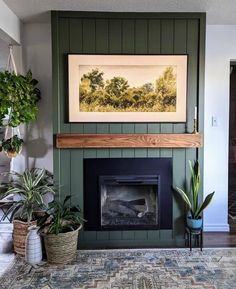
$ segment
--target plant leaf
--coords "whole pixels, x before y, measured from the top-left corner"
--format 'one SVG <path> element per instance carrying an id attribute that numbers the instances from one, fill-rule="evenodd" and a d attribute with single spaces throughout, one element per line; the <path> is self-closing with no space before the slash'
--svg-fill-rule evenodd
<path id="1" fill-rule="evenodd" d="M 180 194 L 182 198 L 185 202 L 189 208 L 190 209 L 192 209 L 192 205 L 190 200 L 187 194 L 181 189 L 177 187 L 176 186 L 176 191 Z"/>
<path id="2" fill-rule="evenodd" d="M 207 196 L 202 204 L 197 210 L 194 215 L 194 219 L 195 217 L 196 219 L 200 216 L 202 212 L 210 203 L 215 193 L 214 191 L 213 193 L 212 193 L 208 195 Z"/>

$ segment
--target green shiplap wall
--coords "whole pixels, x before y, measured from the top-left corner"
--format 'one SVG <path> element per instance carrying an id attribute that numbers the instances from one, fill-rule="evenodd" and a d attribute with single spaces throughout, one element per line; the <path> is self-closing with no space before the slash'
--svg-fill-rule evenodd
<path id="1" fill-rule="evenodd" d="M 194 106 L 198 105 L 199 117 L 199 131 L 203 133 L 203 105 L 205 33 L 205 13 L 107 13 L 85 12 L 52 12 L 52 43 L 53 67 L 54 135 L 59 133 L 183 133 L 192 131 L 193 124 Z M 67 53 L 116 54 L 188 54 L 188 84 L 187 107 L 187 123 L 68 123 L 68 91 L 67 68 Z M 88 149 L 54 149 L 54 171 L 56 180 L 61 186 L 59 194 L 61 199 L 68 194 L 72 194 L 72 202 L 83 207 L 83 159 L 87 158 L 166 157 L 173 157 L 173 186 L 183 186 L 185 179 L 189 178 L 188 161 L 198 158 L 202 162 L 203 157 L 202 149 Z M 80 247 L 103 247 L 174 246 L 183 245 L 184 217 L 183 219 L 184 209 L 183 205 L 173 194 L 173 230 L 114 231 L 110 232 L 90 232 L 82 231 L 80 235 Z"/>

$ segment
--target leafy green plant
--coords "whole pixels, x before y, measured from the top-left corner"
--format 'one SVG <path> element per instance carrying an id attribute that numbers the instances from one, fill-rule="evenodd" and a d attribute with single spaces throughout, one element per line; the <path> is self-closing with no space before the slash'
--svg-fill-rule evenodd
<path id="1" fill-rule="evenodd" d="M 199 196 L 200 176 L 200 171 L 199 162 L 196 160 L 192 166 L 191 160 L 190 162 L 189 160 L 189 164 L 191 172 L 191 178 L 190 191 L 189 193 L 184 191 L 183 189 L 176 187 L 176 190 L 180 195 L 184 201 L 187 205 L 191 215 L 192 219 L 197 219 L 201 218 L 201 215 L 203 211 L 210 203 L 215 193 L 216 192 L 213 192 L 207 195 L 203 202 L 199 202 Z"/>
<path id="2" fill-rule="evenodd" d="M 51 173 L 44 169 L 34 168 L 30 170 L 26 170 L 22 175 L 16 172 L 6 173 L 3 174 L 9 176 L 13 179 L 6 186 L 6 191 L 0 194 L 4 197 L 12 194 L 21 198 L 13 204 L 6 213 L 6 215 L 11 214 L 11 220 L 15 217 L 23 221 L 31 222 L 34 219 L 33 212 L 39 209 L 46 209 L 43 199 L 43 195 L 49 192 L 55 194 L 55 189 L 53 183 L 53 177 Z"/>
<path id="3" fill-rule="evenodd" d="M 40 98 L 40 90 L 36 86 L 38 83 L 38 81 L 32 78 L 32 72 L 29 70 L 25 76 L 21 75 L 17 75 L 8 71 L 4 71 L 0 72 L 0 126 L 3 125 L 3 121 L 10 111 L 9 119 L 8 124 L 10 127 L 14 127 L 18 126 L 22 123 L 28 123 L 34 119 L 35 121 L 38 110 L 37 103 Z"/>
<path id="4" fill-rule="evenodd" d="M 49 207 L 45 216 L 43 216 L 40 221 L 39 219 L 40 230 L 44 232 L 45 233 L 54 234 L 58 235 L 57 234 L 75 230 L 81 225 L 82 225 L 85 220 L 86 219 L 83 219 L 81 211 L 79 207 L 75 206 L 71 207 L 69 203 L 70 197 L 71 196 L 67 196 L 62 203 L 60 200 L 55 200 L 50 203 L 49 202 Z"/>
<path id="5" fill-rule="evenodd" d="M 9 152 L 7 151 L 11 152 L 14 152 L 19 153 L 22 147 L 23 141 L 24 140 L 20 138 L 16 135 L 12 136 L 14 137 L 4 140 L 3 138 L 2 143 L 2 147 L 4 151 Z"/>

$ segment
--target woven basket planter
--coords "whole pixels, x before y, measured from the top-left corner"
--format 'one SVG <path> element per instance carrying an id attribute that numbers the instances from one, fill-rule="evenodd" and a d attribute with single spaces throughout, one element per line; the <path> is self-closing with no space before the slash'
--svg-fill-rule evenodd
<path id="1" fill-rule="evenodd" d="M 13 244 L 14 252 L 19 255 L 24 256 L 25 256 L 25 247 L 26 237 L 28 233 L 28 228 L 33 225 L 37 225 L 37 221 L 33 221 L 30 223 L 25 222 L 18 220 L 14 219 L 16 220 L 13 220 Z"/>
<path id="2" fill-rule="evenodd" d="M 82 228 L 82 224 L 77 230 L 68 232 L 66 233 L 59 233 L 58 235 L 54 234 L 45 234 L 44 236 L 44 240 L 47 257 L 48 262 L 52 264 L 66 264 L 70 262 L 75 258 L 77 249 L 78 239 L 79 230 Z"/>

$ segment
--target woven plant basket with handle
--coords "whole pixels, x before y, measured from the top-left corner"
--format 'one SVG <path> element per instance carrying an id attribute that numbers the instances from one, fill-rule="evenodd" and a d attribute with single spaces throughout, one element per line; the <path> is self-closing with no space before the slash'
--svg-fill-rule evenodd
<path id="1" fill-rule="evenodd" d="M 29 223 L 14 219 L 13 222 L 13 242 L 14 252 L 18 254 L 18 255 L 25 256 L 25 249 L 26 237 L 28 233 L 28 228 L 33 225 L 37 225 L 37 221 L 33 221 Z"/>
<path id="2" fill-rule="evenodd" d="M 47 258 L 48 262 L 52 264 L 66 264 L 70 262 L 75 258 L 77 249 L 78 239 L 79 230 L 83 227 L 82 226 L 81 224 L 80 227 L 76 230 L 64 233 L 59 233 L 58 235 L 54 234 L 43 234 L 45 246 Z"/>

